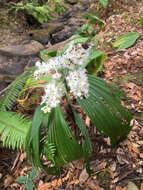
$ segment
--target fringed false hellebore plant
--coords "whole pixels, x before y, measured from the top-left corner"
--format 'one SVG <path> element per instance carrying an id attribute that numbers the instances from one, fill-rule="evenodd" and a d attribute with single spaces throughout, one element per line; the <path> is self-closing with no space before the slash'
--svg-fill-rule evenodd
<path id="1" fill-rule="evenodd" d="M 91 44 L 86 44 L 78 43 L 78 40 L 73 40 L 68 44 L 67 49 L 59 53 L 56 53 L 56 57 L 50 57 L 47 62 L 36 62 L 36 68 L 31 68 L 16 79 L 10 86 L 4 97 L 1 99 L 0 106 L 0 128 L 1 138 L 4 146 L 15 147 L 21 148 L 23 146 L 31 162 L 34 166 L 44 168 L 48 173 L 56 175 L 62 166 L 72 161 L 83 157 L 88 165 L 92 149 L 90 138 L 83 120 L 79 115 L 75 105 L 79 104 L 84 112 L 102 135 L 110 137 L 111 143 L 114 146 L 129 133 L 131 129 L 130 122 L 132 117 L 121 104 L 121 98 L 125 96 L 114 86 L 105 82 L 103 79 L 88 74 L 88 65 L 93 63 L 97 66 L 96 71 L 97 73 L 106 56 L 100 52 L 95 50 Z M 29 88 L 30 89 L 40 88 L 44 89 L 44 93 L 41 98 L 41 102 L 35 111 L 32 121 L 24 118 L 13 112 L 7 111 L 12 109 L 13 104 L 17 98 L 26 94 Z M 73 136 L 71 123 L 80 129 L 81 133 L 81 137 L 78 141 L 76 136 Z M 44 155 L 50 162 L 50 166 L 45 166 L 42 161 Z M 71 116 L 66 111 L 67 103 L 70 110 Z M 71 122 L 70 119 L 75 121 Z"/>

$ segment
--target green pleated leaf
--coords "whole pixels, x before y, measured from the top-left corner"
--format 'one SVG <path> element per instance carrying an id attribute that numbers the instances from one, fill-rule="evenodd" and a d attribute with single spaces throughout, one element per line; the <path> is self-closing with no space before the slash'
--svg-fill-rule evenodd
<path id="1" fill-rule="evenodd" d="M 83 140 L 82 144 L 84 159 L 85 157 L 87 171 L 90 173 L 90 167 L 89 160 L 91 155 L 92 149 L 92 147 L 89 135 L 85 125 L 83 121 L 78 114 L 72 105 L 72 103 L 70 99 L 66 93 L 66 95 L 67 99 L 70 104 L 71 108 L 73 112 L 75 121 L 81 132 L 84 139 Z"/>
<path id="2" fill-rule="evenodd" d="M 48 139 L 49 143 L 53 143 L 55 145 L 56 149 L 54 160 L 55 162 L 55 167 L 60 167 L 74 160 L 76 160 L 82 157 L 82 149 L 76 140 L 73 136 L 66 122 L 59 106 L 55 109 L 55 113 L 54 120 L 50 122 L 49 127 L 49 135 Z"/>
<path id="3" fill-rule="evenodd" d="M 32 122 L 26 119 L 25 119 L 21 116 L 20 115 L 13 112 L 0 111 L 0 132 L 1 136 L 0 138 L 3 144 L 3 146 L 5 146 L 14 149 L 16 148 L 21 150 L 22 146 L 25 147 L 25 144 L 26 136 L 28 132 L 29 128 Z"/>
<path id="4" fill-rule="evenodd" d="M 78 102 L 89 117 L 93 123 L 102 135 L 105 135 L 110 137 L 112 145 L 116 145 L 118 141 L 125 137 L 129 132 L 131 129 L 130 122 L 132 118 L 131 114 L 122 107 L 121 102 L 120 96 L 122 95 L 118 89 L 108 84 L 102 79 L 94 76 L 88 75 L 89 87 L 89 97 L 86 99 L 77 99 Z"/>
<path id="5" fill-rule="evenodd" d="M 27 155 L 33 165 L 38 167 L 42 167 L 41 161 L 40 158 L 40 129 L 42 125 L 42 121 L 44 120 L 43 113 L 41 110 L 41 106 L 39 106 L 35 111 L 32 122 L 32 124 L 28 133 L 26 141 L 26 149 Z"/>
<path id="6" fill-rule="evenodd" d="M 92 152 L 92 147 L 89 135 L 85 125 L 83 121 L 79 116 L 73 108 L 74 118 L 75 116 L 75 121 L 77 125 L 81 131 L 82 135 L 83 135 L 84 139 L 82 143 L 83 151 L 84 158 L 86 162 L 86 167 L 88 172 L 90 173 L 90 162 L 89 164 L 91 154 Z"/>
<path id="7" fill-rule="evenodd" d="M 28 134 L 27 139 L 26 146 L 26 150 L 28 157 L 33 165 L 36 167 L 41 167 L 45 169 L 49 174 L 57 175 L 58 173 L 58 168 L 74 160 L 76 160 L 82 157 L 83 156 L 81 147 L 73 136 L 67 124 L 61 111 L 59 105 L 55 110 L 54 108 L 50 114 L 44 114 L 41 110 L 41 106 L 39 106 L 36 110 L 34 116 L 31 127 Z M 51 161 L 54 166 L 54 167 L 44 167 L 40 158 L 40 157 L 43 154 Z M 46 141 L 43 145 L 42 138 L 46 138 Z M 45 132 L 41 132 L 44 131 L 45 129 Z"/>
<path id="8" fill-rule="evenodd" d="M 99 51 L 96 51 L 96 50 L 92 48 L 88 58 L 87 62 L 86 62 L 82 65 L 82 69 L 83 68 L 87 66 L 88 73 L 91 74 L 96 74 L 101 69 L 103 64 L 104 64 L 104 61 L 106 58 L 107 57 L 106 54 L 103 53 Z"/>
<path id="9" fill-rule="evenodd" d="M 44 114 L 42 110 L 41 112 L 41 106 L 38 106 L 36 110 L 35 111 L 33 118 L 32 124 L 30 127 L 26 140 L 26 150 L 27 156 L 34 167 L 40 167 L 44 169 L 48 174 L 56 175 L 60 174 L 59 173 L 57 169 L 58 168 L 52 167 L 48 167 L 44 166 L 41 160 L 41 156 L 43 152 L 44 149 L 43 146 L 42 138 L 46 138 L 47 135 L 46 128 L 49 128 L 49 120 L 53 120 L 53 112 L 52 112 L 49 114 Z M 45 132 L 43 131 L 42 133 L 42 130 L 45 130 Z"/>
<path id="10" fill-rule="evenodd" d="M 119 48 L 115 51 L 117 52 L 121 50 L 126 49 L 132 46 L 136 41 L 139 37 L 140 35 L 137 33 L 133 32 L 129 32 L 129 33 L 123 35 L 112 44 L 114 48 L 118 48 L 117 47 Z"/>

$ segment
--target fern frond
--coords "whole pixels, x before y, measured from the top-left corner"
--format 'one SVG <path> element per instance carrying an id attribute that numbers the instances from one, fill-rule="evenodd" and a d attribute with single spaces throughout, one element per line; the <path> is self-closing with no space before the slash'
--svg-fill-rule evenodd
<path id="1" fill-rule="evenodd" d="M 13 149 L 18 148 L 16 149 L 21 149 L 23 144 L 23 147 L 25 147 L 26 136 L 28 132 L 29 128 L 31 124 L 32 123 L 28 120 L 24 118 L 18 114 L 11 112 L 1 111 L 0 114 L 0 132 L 1 136 L 0 138 L 3 144 L 3 146 L 8 147 Z"/>
<path id="2" fill-rule="evenodd" d="M 55 165 L 54 159 L 56 150 L 56 148 L 54 144 L 55 143 L 50 143 L 47 141 L 44 146 L 44 152 L 43 150 L 44 156 L 45 154 L 47 158 Z"/>
<path id="3" fill-rule="evenodd" d="M 18 95 L 20 91 L 23 87 L 27 79 L 28 79 L 35 69 L 35 67 L 31 67 L 31 68 L 27 70 L 22 74 L 15 79 L 9 86 L 8 89 L 1 100 L 0 101 L 0 110 L 3 110 L 1 109 L 5 110 L 6 108 L 10 110 L 11 110 L 11 109 L 13 105 L 16 101 Z"/>

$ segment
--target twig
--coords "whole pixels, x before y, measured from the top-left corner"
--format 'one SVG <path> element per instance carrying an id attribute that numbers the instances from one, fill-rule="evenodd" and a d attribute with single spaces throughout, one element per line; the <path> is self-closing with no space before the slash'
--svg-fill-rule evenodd
<path id="1" fill-rule="evenodd" d="M 16 159 L 15 159 L 12 167 L 11 170 L 12 171 L 15 167 L 16 166 L 20 156 L 20 153 L 18 152 Z"/>
<path id="2" fill-rule="evenodd" d="M 8 86 L 1 91 L 0 92 L 0 96 L 10 87 Z"/>
<path id="3" fill-rule="evenodd" d="M 143 176 L 140 177 L 132 178 L 129 179 L 135 181 L 142 180 L 143 180 Z"/>

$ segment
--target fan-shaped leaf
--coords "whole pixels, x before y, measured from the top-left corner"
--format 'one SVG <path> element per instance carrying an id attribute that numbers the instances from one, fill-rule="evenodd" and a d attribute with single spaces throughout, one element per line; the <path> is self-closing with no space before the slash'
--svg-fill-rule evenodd
<path id="1" fill-rule="evenodd" d="M 78 103 L 80 104 L 82 108 L 90 118 L 93 123 L 100 132 L 102 134 L 110 137 L 112 145 L 114 145 L 120 140 L 126 136 L 131 129 L 130 122 L 132 118 L 131 114 L 125 110 L 126 109 L 122 107 L 119 94 L 120 95 L 121 95 L 120 91 L 106 83 L 105 81 L 97 77 L 89 75 L 88 78 L 90 86 L 89 91 L 89 97 L 86 99 L 77 99 Z"/>
<path id="2" fill-rule="evenodd" d="M 36 110 L 33 117 L 32 124 L 29 130 L 26 140 L 26 149 L 27 155 L 31 162 L 34 166 L 42 167 L 41 161 L 40 158 L 40 128 L 42 124 L 43 116 L 41 109 L 41 106 L 39 106 Z"/>
<path id="3" fill-rule="evenodd" d="M 74 118 L 75 116 L 75 121 L 77 125 L 81 131 L 82 135 L 83 135 L 84 139 L 82 143 L 84 157 L 87 165 L 86 166 L 88 172 L 90 173 L 90 167 L 89 160 L 91 155 L 92 149 L 92 147 L 89 135 L 85 125 L 83 121 L 79 116 L 73 108 Z"/>
<path id="4" fill-rule="evenodd" d="M 73 136 L 67 125 L 67 124 L 61 111 L 59 105 L 55 110 L 55 117 L 53 121 L 50 121 L 49 128 L 49 142 L 54 143 L 56 148 L 55 159 L 55 165 L 56 167 L 60 167 L 74 160 L 76 160 L 82 157 L 82 150 L 80 146 L 77 142 L 75 138 Z"/>
<path id="5" fill-rule="evenodd" d="M 28 133 L 26 147 L 27 154 L 34 166 L 43 167 L 49 173 L 56 174 L 57 172 L 55 168 L 45 168 L 42 164 L 40 158 L 41 152 L 42 154 L 44 149 L 44 152 L 45 156 L 49 157 L 50 152 L 48 152 L 48 149 L 47 144 L 42 145 L 40 142 L 42 137 L 41 131 L 42 131 L 44 117 L 48 118 L 46 123 L 45 121 L 45 127 L 47 127 L 48 131 L 47 133 L 45 128 L 45 135 L 44 133 L 45 138 L 47 137 L 46 141 L 54 146 L 54 150 L 52 159 L 54 160 L 53 163 L 55 163 L 55 167 L 58 168 L 71 161 L 81 158 L 82 154 L 82 149 L 73 136 L 68 127 L 59 106 L 49 114 L 44 114 L 41 110 L 41 106 L 39 106 L 36 110 L 30 130 L 29 135 Z"/>
<path id="6" fill-rule="evenodd" d="M 42 152 L 43 152 L 43 147 L 41 142 L 40 144 L 40 141 L 43 136 L 41 134 L 42 128 L 45 127 L 49 128 L 48 123 L 49 119 L 52 120 L 53 115 L 52 111 L 51 114 L 44 114 L 42 110 L 41 112 L 41 106 L 38 106 L 36 110 L 35 111 L 33 119 L 32 124 L 28 133 L 26 140 L 26 148 L 27 156 L 31 162 L 33 166 L 37 167 L 41 167 L 42 168 L 48 173 L 54 175 L 58 175 L 59 173 L 56 167 L 49 168 L 44 166 L 41 161 L 40 157 Z M 45 135 L 46 137 L 46 132 Z"/>
<path id="7" fill-rule="evenodd" d="M 84 157 L 87 165 L 86 166 L 88 172 L 90 173 L 90 170 L 89 159 L 91 155 L 92 149 L 92 147 L 89 135 L 85 125 L 82 119 L 81 119 L 76 111 L 72 105 L 72 103 L 69 97 L 68 98 L 68 94 L 66 94 L 67 99 L 70 104 L 71 108 L 73 112 L 75 121 L 77 125 L 81 131 L 82 134 L 84 139 L 83 140 L 82 144 Z"/>

